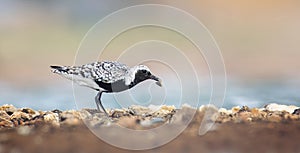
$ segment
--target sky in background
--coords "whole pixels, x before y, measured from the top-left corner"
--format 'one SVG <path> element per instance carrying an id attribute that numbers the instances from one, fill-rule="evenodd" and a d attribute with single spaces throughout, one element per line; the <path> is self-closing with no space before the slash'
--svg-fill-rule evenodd
<path id="1" fill-rule="evenodd" d="M 296 93 L 299 89 L 300 47 L 300 1 L 293 0 L 281 1 L 264 0 L 257 2 L 248 0 L 244 1 L 232 0 L 227 1 L 207 0 L 194 0 L 186 1 L 176 0 L 154 1 L 110 0 L 76 2 L 72 1 L 0 1 L 0 79 L 3 101 L 0 100 L 1 104 L 22 100 L 21 96 L 28 97 L 28 96 L 37 97 L 34 93 L 38 93 L 41 86 L 46 90 L 51 86 L 51 98 L 57 95 L 58 101 L 70 101 L 72 97 L 70 83 L 56 76 L 52 75 L 49 69 L 49 65 L 53 64 L 72 65 L 80 42 L 88 30 L 103 17 L 121 8 L 144 3 L 154 3 L 170 5 L 184 10 L 196 17 L 208 28 L 218 44 L 223 56 L 229 81 L 227 89 L 229 97 L 235 95 L 235 99 L 229 99 L 229 101 L 243 102 L 247 105 L 247 98 L 261 94 L 271 101 L 281 100 L 276 95 L 283 98 L 295 96 L 291 101 L 298 101 Z M 113 58 L 117 51 L 123 49 L 121 43 L 116 43 L 115 50 L 110 50 L 102 57 Z M 146 34 L 147 30 L 142 29 L 133 35 L 124 35 L 124 40 L 129 37 L 131 41 L 138 37 L 138 33 Z M 269 92 L 275 88 L 283 88 L 288 94 L 280 95 L 279 91 Z M 199 59 L 198 65 L 207 73 L 203 59 Z M 34 100 L 42 99 L 43 103 L 51 103 L 41 94 Z M 57 83 L 67 89 L 55 90 Z M 179 38 L 171 40 L 179 43 L 183 41 Z M 175 35 L 164 33 L 172 38 L 176 38 Z M 25 95 L 9 95 L 13 92 Z M 249 103 L 255 103 L 256 99 L 252 98 Z M 153 12 L 159 18 L 160 14 Z M 247 95 L 248 90 L 253 93 Z M 149 35 L 154 31 L 148 31 Z M 53 108 L 58 106 L 53 104 Z"/>

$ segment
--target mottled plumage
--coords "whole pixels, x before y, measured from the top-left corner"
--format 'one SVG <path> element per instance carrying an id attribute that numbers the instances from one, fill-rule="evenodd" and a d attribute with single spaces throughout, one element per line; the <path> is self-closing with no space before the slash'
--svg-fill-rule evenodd
<path id="1" fill-rule="evenodd" d="M 96 62 L 79 66 L 49 66 L 52 68 L 52 72 L 60 75 L 68 79 L 72 80 L 76 83 L 80 85 L 89 87 L 100 92 L 96 95 L 96 103 L 99 110 L 99 104 L 106 114 L 107 114 L 101 103 L 101 98 L 102 92 L 118 92 L 123 91 L 129 89 L 133 87 L 137 84 L 148 79 L 151 79 L 157 81 L 156 83 L 161 86 L 160 79 L 155 76 L 151 74 L 151 72 L 147 66 L 141 65 L 135 66 L 131 68 L 124 64 L 118 62 L 106 61 L 101 62 Z"/>

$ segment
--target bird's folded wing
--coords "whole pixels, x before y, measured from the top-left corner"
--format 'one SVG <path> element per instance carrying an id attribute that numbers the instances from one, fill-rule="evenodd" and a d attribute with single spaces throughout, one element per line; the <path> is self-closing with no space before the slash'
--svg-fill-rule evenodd
<path id="1" fill-rule="evenodd" d="M 116 62 L 96 62 L 92 68 L 93 68 L 91 72 L 92 72 L 91 75 L 93 79 L 104 83 L 111 83 L 124 79 L 127 74 L 129 70 L 128 66 L 125 66 L 127 65 Z"/>

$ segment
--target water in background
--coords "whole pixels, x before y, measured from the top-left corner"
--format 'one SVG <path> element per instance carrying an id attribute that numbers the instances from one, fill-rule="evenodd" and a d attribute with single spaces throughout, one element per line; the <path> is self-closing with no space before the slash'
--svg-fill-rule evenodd
<path id="1" fill-rule="evenodd" d="M 76 104 L 73 94 L 72 84 L 69 82 L 63 82 L 58 84 L 30 87 L 22 87 L 24 88 L 10 86 L 9 84 L 1 82 L 0 85 L 0 105 L 7 104 L 12 104 L 17 107 L 28 107 L 39 110 L 47 110 L 60 109 L 62 110 L 84 108 L 82 107 L 96 108 L 94 101 L 95 92 L 85 87 L 78 87 L 78 90 L 76 94 Z M 268 81 L 246 84 L 235 81 L 228 82 L 227 91 L 223 107 L 228 108 L 239 105 L 240 106 L 246 105 L 250 107 L 262 107 L 266 104 L 273 102 L 290 105 L 300 105 L 300 83 L 296 81 L 289 81 L 285 82 L 279 81 Z M 132 104 L 144 105 L 146 106 L 152 104 L 161 104 L 159 103 L 153 103 L 148 100 L 152 98 L 151 94 L 156 94 L 155 92 L 150 94 L 147 91 L 143 92 L 143 85 L 132 90 L 131 93 L 137 101 L 143 101 L 140 103 L 128 103 L 128 105 L 116 102 L 114 94 L 103 94 L 103 102 L 106 108 L 114 108 L 127 107 Z M 170 105 L 174 105 L 177 107 L 181 107 L 176 103 L 172 103 L 178 99 L 178 94 L 174 91 L 171 92 L 175 95 L 168 95 L 165 100 L 164 104 Z M 208 104 L 209 103 L 209 92 L 204 93 L 200 98 L 199 105 Z M 85 104 L 84 106 L 80 104 Z"/>

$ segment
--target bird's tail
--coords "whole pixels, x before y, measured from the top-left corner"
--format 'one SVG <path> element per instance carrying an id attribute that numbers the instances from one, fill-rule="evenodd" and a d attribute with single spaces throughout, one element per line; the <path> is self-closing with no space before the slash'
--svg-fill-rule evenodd
<path id="1" fill-rule="evenodd" d="M 68 73 L 69 69 L 69 67 L 65 66 L 56 66 L 53 65 L 49 67 L 51 68 L 53 73 L 61 74 L 62 73 Z"/>

